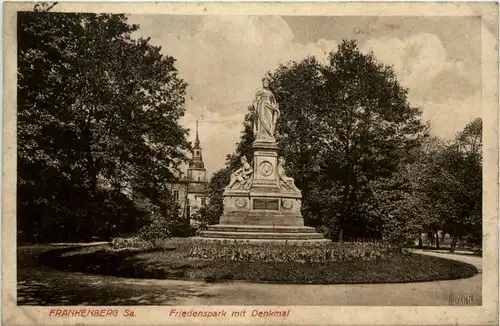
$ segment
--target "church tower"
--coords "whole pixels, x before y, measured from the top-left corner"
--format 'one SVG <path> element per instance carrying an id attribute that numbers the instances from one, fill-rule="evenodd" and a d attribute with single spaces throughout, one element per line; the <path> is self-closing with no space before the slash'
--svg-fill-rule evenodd
<path id="1" fill-rule="evenodd" d="M 189 167 L 187 171 L 187 177 L 189 181 L 196 182 L 206 182 L 206 171 L 202 157 L 202 150 L 200 146 L 199 136 L 198 131 L 198 121 L 196 121 L 196 137 L 193 152 L 192 158 L 190 162 Z"/>

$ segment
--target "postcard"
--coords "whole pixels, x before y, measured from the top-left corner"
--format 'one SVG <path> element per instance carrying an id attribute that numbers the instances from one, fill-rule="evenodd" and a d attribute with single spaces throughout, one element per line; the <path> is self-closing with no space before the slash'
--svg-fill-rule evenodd
<path id="1" fill-rule="evenodd" d="M 3 34 L 2 309 L 3 325 L 498 325 L 498 3 L 488 2 L 461 3 L 429 2 L 273 2 L 114 2 L 4 2 Z"/>

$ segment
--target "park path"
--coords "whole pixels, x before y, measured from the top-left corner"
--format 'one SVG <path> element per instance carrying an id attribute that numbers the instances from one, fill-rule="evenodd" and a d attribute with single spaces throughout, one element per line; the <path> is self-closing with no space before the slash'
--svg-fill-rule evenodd
<path id="1" fill-rule="evenodd" d="M 435 256 L 462 261 L 476 266 L 480 273 L 470 278 L 456 280 L 398 284 L 334 285 L 301 285 L 261 284 L 238 282 L 212 284 L 200 282 L 164 280 L 132 279 L 58 271 L 44 267 L 34 267 L 29 261 L 36 257 L 36 252 L 18 269 L 18 305 L 25 305 L 356 305 L 403 306 L 413 305 L 422 306 L 434 306 L 458 304 L 481 305 L 482 295 L 481 285 L 482 281 L 482 261 L 481 257 L 419 251 L 415 253 Z"/>
<path id="2" fill-rule="evenodd" d="M 289 285 L 242 283 L 221 283 L 212 285 L 207 291 L 208 297 L 186 297 L 181 301 L 181 305 L 206 305 L 210 304 L 227 305 L 349 305 L 408 306 L 412 305 L 421 306 L 435 306 L 459 304 L 481 305 L 482 299 L 482 257 L 457 255 L 419 250 L 414 250 L 415 253 L 428 255 L 461 261 L 474 265 L 481 272 L 470 278 L 456 280 L 397 284 L 309 285 Z"/>

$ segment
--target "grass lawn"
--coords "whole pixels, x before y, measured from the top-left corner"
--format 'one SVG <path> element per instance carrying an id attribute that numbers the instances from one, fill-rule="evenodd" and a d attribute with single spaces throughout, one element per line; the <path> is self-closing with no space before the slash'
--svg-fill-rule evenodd
<path id="1" fill-rule="evenodd" d="M 171 279 L 188 280 L 204 280 L 208 282 L 226 281 L 231 280 L 261 282 L 307 284 L 345 284 L 413 282 L 454 279 L 474 276 L 478 271 L 474 266 L 460 262 L 439 258 L 415 254 L 387 254 L 385 258 L 370 261 L 356 260 L 337 262 L 306 263 L 294 262 L 271 262 L 212 260 L 187 258 L 188 253 L 185 246 L 181 245 L 183 240 L 173 240 L 171 248 L 145 250 L 135 249 L 112 250 L 108 245 L 90 247 L 53 250 L 40 256 L 40 263 L 64 270 L 133 278 Z"/>

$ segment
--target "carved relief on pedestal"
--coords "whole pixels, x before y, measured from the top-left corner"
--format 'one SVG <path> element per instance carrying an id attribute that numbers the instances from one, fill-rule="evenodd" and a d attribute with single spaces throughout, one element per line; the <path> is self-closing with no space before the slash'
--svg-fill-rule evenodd
<path id="1" fill-rule="evenodd" d="M 247 201 L 243 198 L 237 198 L 235 201 L 235 206 L 239 208 L 242 208 L 246 207 L 247 203 Z"/>
<path id="2" fill-rule="evenodd" d="M 285 160 L 283 157 L 279 157 L 278 160 L 277 172 L 278 178 L 278 186 L 281 191 L 290 192 L 294 192 L 301 191 L 295 186 L 294 182 L 294 179 L 286 176 L 284 165 L 285 165 Z"/>
<path id="3" fill-rule="evenodd" d="M 241 156 L 241 162 L 242 166 L 232 173 L 231 176 L 229 185 L 225 188 L 228 189 L 236 190 L 238 189 L 249 190 L 252 184 L 252 178 L 253 170 L 252 166 L 248 162 L 246 156 Z"/>
<path id="4" fill-rule="evenodd" d="M 288 210 L 292 208 L 293 207 L 293 203 L 292 200 L 288 199 L 283 199 L 282 202 L 282 206 L 283 208 Z"/>
<path id="5" fill-rule="evenodd" d="M 262 176 L 268 176 L 272 174 L 273 170 L 273 166 L 270 162 L 266 161 L 263 161 L 259 166 L 259 171 Z"/>

